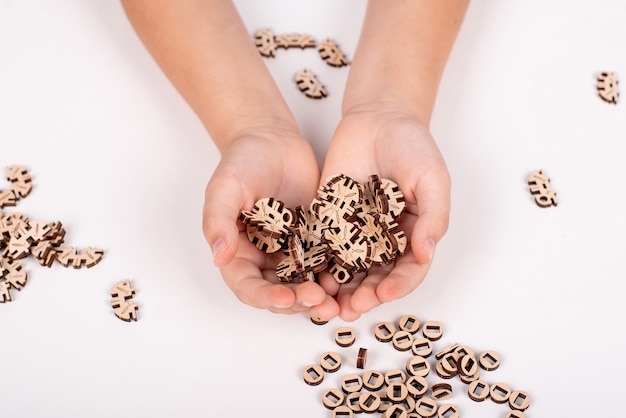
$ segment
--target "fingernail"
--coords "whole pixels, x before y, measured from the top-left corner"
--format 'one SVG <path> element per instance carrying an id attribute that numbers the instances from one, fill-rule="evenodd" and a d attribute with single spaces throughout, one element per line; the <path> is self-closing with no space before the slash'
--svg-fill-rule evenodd
<path id="1" fill-rule="evenodd" d="M 211 247 L 214 258 L 220 254 L 226 247 L 226 242 L 224 238 L 218 238 L 213 244 L 213 246 Z"/>
<path id="2" fill-rule="evenodd" d="M 312 304 L 306 301 L 300 301 L 299 304 L 303 307 L 307 309 L 313 306 Z"/>
<path id="3" fill-rule="evenodd" d="M 427 238 L 424 242 L 423 247 L 428 256 L 430 262 L 432 262 L 433 257 L 435 248 L 435 243 L 433 239 L 429 238 Z"/>

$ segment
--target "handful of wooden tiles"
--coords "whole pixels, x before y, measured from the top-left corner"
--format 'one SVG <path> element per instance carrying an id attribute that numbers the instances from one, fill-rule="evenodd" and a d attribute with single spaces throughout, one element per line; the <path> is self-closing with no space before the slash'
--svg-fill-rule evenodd
<path id="1" fill-rule="evenodd" d="M 329 177 L 326 184 L 318 189 L 317 196 L 309 206 L 301 205 L 292 210 L 288 208 L 280 201 L 273 198 L 259 199 L 251 211 L 241 211 L 240 218 L 247 226 L 247 237 L 261 250 L 267 253 L 286 252 L 287 257 L 278 264 L 276 271 L 279 280 L 283 282 L 296 282 L 315 281 L 317 273 L 328 269 L 338 283 L 349 283 L 356 273 L 365 272 L 372 266 L 390 264 L 398 256 L 403 254 L 407 244 L 407 239 L 397 222 L 405 207 L 404 197 L 397 184 L 390 180 L 371 175 L 366 183 L 361 184 L 342 174 Z"/>

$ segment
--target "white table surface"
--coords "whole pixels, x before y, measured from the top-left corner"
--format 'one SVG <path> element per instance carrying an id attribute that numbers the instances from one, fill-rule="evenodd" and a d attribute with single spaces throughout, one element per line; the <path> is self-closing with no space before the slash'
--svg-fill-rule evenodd
<path id="1" fill-rule="evenodd" d="M 453 178 L 451 223 L 426 282 L 410 296 L 379 308 L 351 324 L 359 335 L 353 348 L 338 348 L 331 339 L 340 319 L 318 328 L 301 316 L 279 316 L 242 305 L 223 283 L 201 232 L 203 189 L 220 157 L 205 130 L 149 56 L 131 28 L 118 2 L 67 0 L 57 2 L 0 0 L 0 167 L 21 163 L 31 171 L 34 187 L 32 194 L 4 213 L 19 211 L 34 219 L 63 222 L 67 230 L 66 243 L 79 247 L 94 246 L 106 249 L 103 261 L 92 269 L 41 268 L 33 259 L 22 260 L 30 280 L 13 302 L 0 305 L 0 415 L 8 417 L 330 417 L 320 403 L 321 392 L 338 384 L 339 376 L 353 371 L 358 346 L 370 349 L 367 367 L 385 370 L 403 366 L 406 356 L 372 338 L 372 325 L 408 314 L 443 323 L 446 332 L 436 348 L 457 340 L 478 350 L 495 349 L 503 356 L 501 368 L 483 376 L 489 382 L 503 381 L 532 395 L 528 417 L 620 416 L 626 351 L 623 253 L 626 248 L 625 145 L 626 102 L 613 106 L 600 100 L 594 88 L 597 71 L 610 70 L 625 78 L 626 3 L 619 1 L 474 0 L 469 10 L 442 81 L 432 127 Z M 311 51 L 284 51 L 267 63 L 321 160 L 339 116 L 342 91 L 349 69 L 328 67 Z M 265 26 L 280 32 L 307 32 L 318 38 L 333 37 L 351 59 L 356 46 L 365 2 L 321 0 L 302 11 L 302 2 L 238 0 L 237 4 L 251 33 Z M 113 316 L 108 291 L 123 278 L 132 278 L 140 310 L 138 323 L 124 323 Z M 345 365 L 316 388 L 302 383 L 302 369 L 331 349 L 343 354 Z M 560 205 L 543 210 L 534 204 L 525 183 L 529 174 L 540 167 L 549 173 Z M 468 400 L 462 384 L 455 380 L 452 402 L 460 406 L 463 417 L 503 417 L 509 408 L 489 401 L 478 404 Z M 293 74 L 305 66 L 313 69 L 327 86 L 330 96 L 318 102 L 305 98 L 292 83 Z"/>

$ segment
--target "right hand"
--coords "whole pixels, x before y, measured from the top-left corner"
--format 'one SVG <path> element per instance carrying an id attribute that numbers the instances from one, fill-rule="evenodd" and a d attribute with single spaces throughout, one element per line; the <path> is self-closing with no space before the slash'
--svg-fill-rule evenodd
<path id="1" fill-rule="evenodd" d="M 248 239 L 245 226 L 237 221 L 241 210 L 251 210 L 257 200 L 267 197 L 273 197 L 283 202 L 289 208 L 308 203 L 315 197 L 320 176 L 318 164 L 309 144 L 296 131 L 262 128 L 246 132 L 233 141 L 222 153 L 222 158 L 206 188 L 203 221 L 204 234 L 213 252 L 215 265 L 220 268 L 224 281 L 241 301 L 253 307 L 287 314 L 303 312 L 310 316 L 329 320 L 338 314 L 339 308 L 335 299 L 327 294 L 321 286 L 312 282 L 288 284 L 279 282 L 276 273 L 276 265 L 286 256 L 281 252 L 274 254 L 267 254 L 258 249 Z"/>

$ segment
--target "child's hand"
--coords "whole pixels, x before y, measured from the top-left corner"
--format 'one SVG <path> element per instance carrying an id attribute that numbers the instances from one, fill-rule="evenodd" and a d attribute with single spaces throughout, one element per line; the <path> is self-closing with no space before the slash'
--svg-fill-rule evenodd
<path id="1" fill-rule="evenodd" d="M 448 226 L 450 203 L 450 178 L 444 161 L 437 146 L 427 129 L 416 117 L 397 109 L 372 108 L 353 110 L 346 114 L 340 123 L 331 142 L 323 170 L 322 180 L 335 173 L 342 173 L 362 183 L 372 174 L 377 174 L 382 178 L 387 178 L 397 183 L 404 194 L 406 202 L 405 212 L 401 216 L 399 226 L 405 233 L 409 242 L 404 255 L 396 259 L 392 265 L 371 268 L 365 276 L 357 276 L 352 282 L 339 286 L 327 272 L 320 277 L 320 282 L 329 294 L 336 295 L 342 319 L 351 321 L 380 304 L 400 298 L 410 293 L 422 282 L 430 266 L 436 244 L 446 232 Z"/>
<path id="2" fill-rule="evenodd" d="M 241 210 L 250 210 L 259 198 L 273 197 L 284 202 L 286 206 L 292 208 L 304 202 L 310 202 L 316 194 L 319 180 L 319 168 L 310 145 L 295 132 L 263 129 L 249 134 L 244 134 L 232 142 L 222 153 L 222 158 L 206 189 L 203 223 L 205 236 L 214 253 L 214 262 L 220 269 L 226 283 L 239 299 L 248 305 L 281 313 L 305 312 L 309 315 L 329 319 L 337 315 L 339 309 L 336 301 L 316 283 L 290 284 L 279 283 L 276 274 L 276 264 L 285 256 L 282 251 L 274 255 L 262 252 L 249 241 L 243 224 L 237 221 Z"/>

